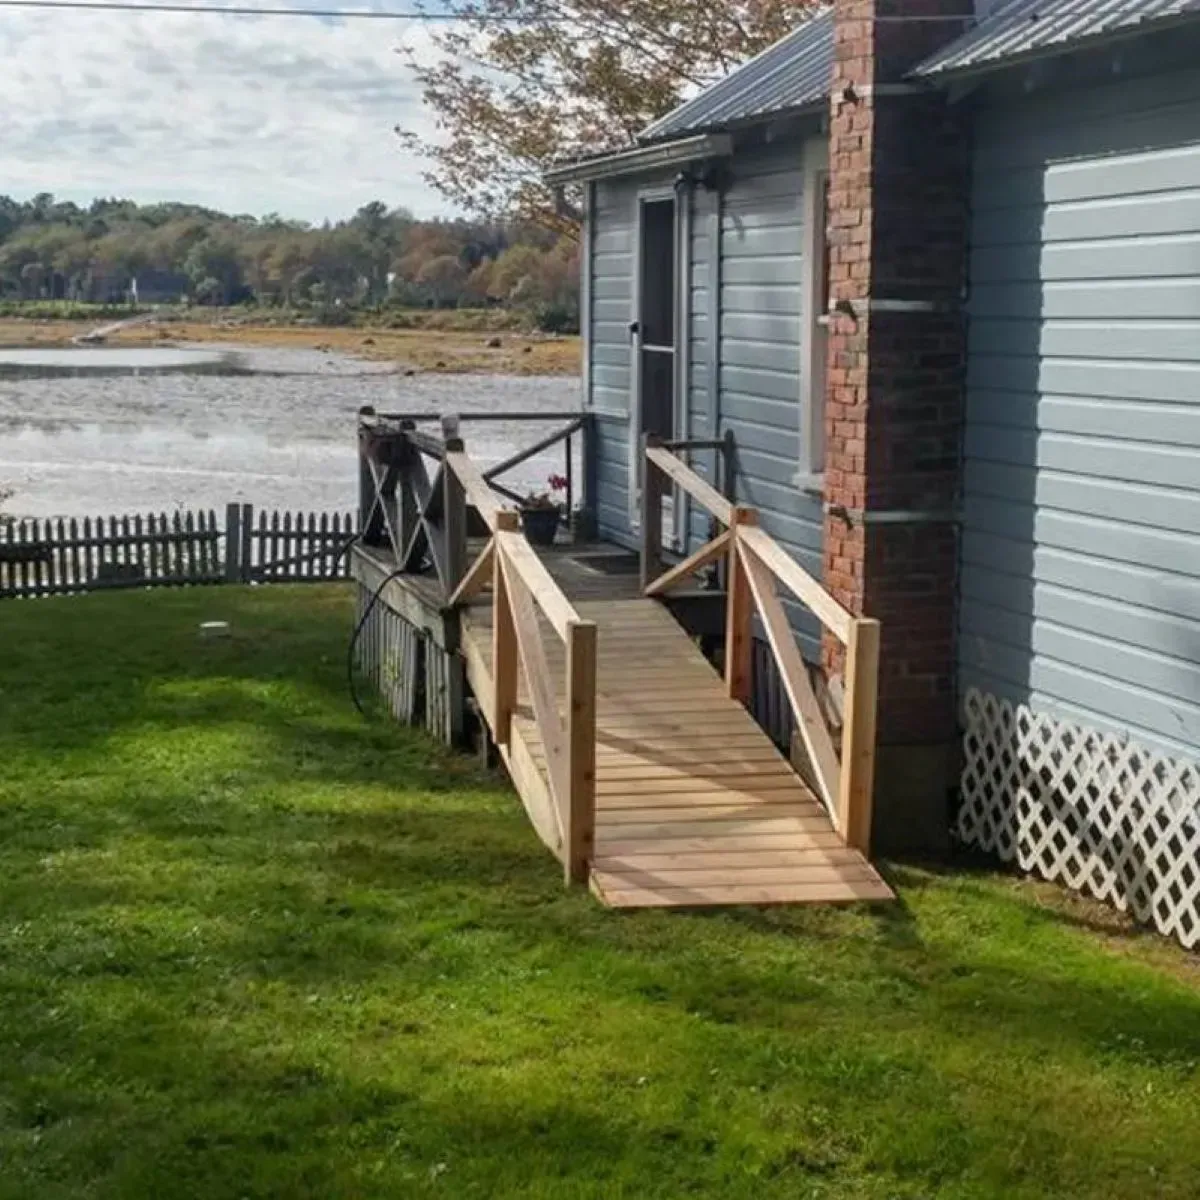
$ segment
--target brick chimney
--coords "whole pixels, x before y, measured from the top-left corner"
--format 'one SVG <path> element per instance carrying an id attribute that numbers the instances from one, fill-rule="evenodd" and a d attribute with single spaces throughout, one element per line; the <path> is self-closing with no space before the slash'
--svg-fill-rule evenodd
<path id="1" fill-rule="evenodd" d="M 962 33 L 973 13 L 972 0 L 834 0 L 835 50 L 830 119 L 831 318 L 827 377 L 824 560 L 826 584 L 849 609 L 882 621 L 874 841 L 885 852 L 938 852 L 948 844 L 948 797 L 956 776 L 955 641 L 958 538 L 955 511 L 959 492 L 966 350 L 963 307 L 970 174 L 967 119 L 941 94 L 905 80 L 909 68 Z M 838 668 L 840 647 L 826 643 L 827 666 Z"/>

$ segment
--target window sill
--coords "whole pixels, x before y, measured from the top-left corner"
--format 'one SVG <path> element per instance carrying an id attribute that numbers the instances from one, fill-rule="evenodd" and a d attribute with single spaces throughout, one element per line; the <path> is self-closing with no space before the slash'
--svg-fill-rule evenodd
<path id="1" fill-rule="evenodd" d="M 823 473 L 799 472 L 793 476 L 792 483 L 803 493 L 823 500 L 824 494 L 824 478 Z"/>

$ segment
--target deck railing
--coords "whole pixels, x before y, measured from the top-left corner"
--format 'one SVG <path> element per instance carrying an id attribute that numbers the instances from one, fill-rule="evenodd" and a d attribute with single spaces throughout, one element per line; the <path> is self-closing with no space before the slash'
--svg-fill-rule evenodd
<path id="1" fill-rule="evenodd" d="M 549 810 L 529 812 L 536 829 L 561 857 L 567 882 L 586 883 L 593 855 L 595 818 L 596 623 L 581 619 L 521 530 L 519 512 L 503 503 L 518 496 L 495 478 L 559 441 L 567 441 L 587 426 L 583 418 L 572 417 L 549 435 L 487 470 L 468 454 L 454 420 L 443 419 L 441 438 L 418 430 L 410 418 L 363 421 L 360 425 L 363 471 L 364 543 L 390 547 L 400 571 L 418 571 L 428 559 L 443 589 L 447 610 L 464 606 L 490 585 L 492 589 L 492 651 L 490 693 L 475 696 L 497 745 L 512 762 L 513 722 L 523 679 L 529 712 L 543 749 Z M 550 663 L 547 635 L 558 639 L 565 649 L 561 705 Z M 483 549 L 468 563 L 470 535 L 486 537 Z M 438 465 L 431 479 L 422 456 L 433 458 Z M 546 421 L 547 414 L 519 414 L 524 419 Z M 568 482 L 568 511 L 574 495 Z M 529 789 L 522 789 L 523 798 L 530 804 Z"/>
<path id="2" fill-rule="evenodd" d="M 460 472 L 447 472 L 447 455 L 457 455 L 460 467 L 466 450 L 458 431 L 465 422 L 552 423 L 557 427 L 498 463 L 485 468 L 471 460 L 470 477 L 478 496 L 486 489 L 492 509 L 503 500 L 520 503 L 524 497 L 500 479 L 533 457 L 562 442 L 566 485 L 560 520 L 577 533 L 576 525 L 591 528 L 596 488 L 588 473 L 595 456 L 590 452 L 591 424 L 586 415 L 529 412 L 401 415 L 379 414 L 364 408 L 359 415 L 360 509 L 364 544 L 390 549 L 399 569 L 415 573 L 431 565 L 448 596 L 460 584 L 465 566 L 467 536 L 484 532 L 478 507 L 464 505 Z M 582 497 L 576 470 L 577 441 L 582 443 L 581 463 L 584 471 Z M 439 433 L 418 427 L 431 419 L 439 421 Z"/>
<path id="3" fill-rule="evenodd" d="M 865 853 L 869 850 L 874 770 L 877 681 L 880 627 L 877 621 L 852 615 L 759 525 L 757 509 L 732 502 L 652 437 L 644 445 L 641 579 L 645 595 L 660 596 L 719 559 L 726 562 L 725 678 L 729 695 L 746 704 L 750 699 L 753 623 L 757 613 L 790 704 L 811 770 L 813 783 L 846 844 Z M 779 595 L 779 585 L 804 605 L 845 649 L 844 697 L 840 757 Z M 662 496 L 668 481 L 685 492 L 724 527 L 715 537 L 669 569 L 662 560 Z"/>

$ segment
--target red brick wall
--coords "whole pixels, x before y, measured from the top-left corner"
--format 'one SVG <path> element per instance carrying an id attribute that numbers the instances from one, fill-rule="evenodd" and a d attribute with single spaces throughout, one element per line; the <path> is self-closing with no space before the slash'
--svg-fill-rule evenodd
<path id="1" fill-rule="evenodd" d="M 955 738 L 954 644 L 957 545 L 955 525 L 937 517 L 952 510 L 958 494 L 966 334 L 960 308 L 965 278 L 969 160 L 965 121 L 940 95 L 885 87 L 902 82 L 909 67 L 960 33 L 963 22 L 889 19 L 971 14 L 971 0 L 835 0 L 835 58 L 830 130 L 831 294 L 853 311 L 836 313 L 831 324 L 827 378 L 825 499 L 834 510 L 825 518 L 825 574 L 828 587 L 852 610 L 882 620 L 879 732 L 880 744 L 951 742 Z M 840 648 L 826 644 L 826 661 L 836 667 Z"/>

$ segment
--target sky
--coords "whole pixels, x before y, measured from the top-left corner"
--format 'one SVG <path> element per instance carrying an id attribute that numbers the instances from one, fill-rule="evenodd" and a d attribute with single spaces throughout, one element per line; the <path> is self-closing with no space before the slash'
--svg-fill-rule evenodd
<path id="1" fill-rule="evenodd" d="M 182 200 L 237 213 L 274 213 L 315 222 L 348 216 L 360 205 L 376 198 L 426 217 L 451 214 L 447 203 L 421 179 L 421 163 L 403 150 L 392 131 L 396 125 L 430 134 L 433 125 L 397 47 L 404 43 L 430 55 L 428 27 L 414 23 L 60 10 L 0 9 L 0 193 L 24 199 L 43 191 L 80 203 L 111 194 L 141 201 Z M 287 0 L 286 7 L 406 9 L 409 0 Z M 249 0 L 266 8 L 283 0 Z M 185 0 L 215 5 L 221 0 Z"/>

